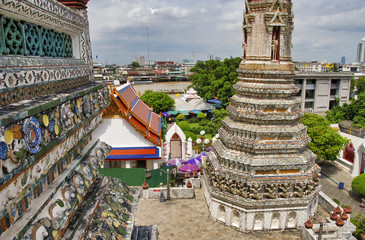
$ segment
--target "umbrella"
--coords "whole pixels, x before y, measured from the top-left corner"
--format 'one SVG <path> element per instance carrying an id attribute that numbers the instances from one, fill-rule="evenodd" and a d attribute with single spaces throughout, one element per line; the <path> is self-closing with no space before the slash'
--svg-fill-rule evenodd
<path id="1" fill-rule="evenodd" d="M 184 163 L 186 164 L 201 165 L 201 160 L 198 158 L 193 158 L 188 160 Z"/>
<path id="2" fill-rule="evenodd" d="M 183 159 L 179 158 L 172 158 L 174 159 L 171 159 L 167 162 L 171 165 L 176 166 L 181 166 L 185 161 Z"/>
<path id="3" fill-rule="evenodd" d="M 194 165 L 189 163 L 187 164 L 186 164 L 180 167 L 179 170 L 179 171 L 184 172 L 193 172 L 195 170 L 199 170 L 199 167 L 196 165 Z"/>
<path id="4" fill-rule="evenodd" d="M 163 112 L 162 115 L 163 116 L 171 116 L 171 114 L 167 112 Z"/>
<path id="5" fill-rule="evenodd" d="M 180 112 L 176 111 L 168 111 L 169 114 L 174 115 L 176 115 Z"/>
<path id="6" fill-rule="evenodd" d="M 207 152 L 212 151 L 212 149 L 213 151 L 212 146 L 210 146 L 204 150 Z"/>

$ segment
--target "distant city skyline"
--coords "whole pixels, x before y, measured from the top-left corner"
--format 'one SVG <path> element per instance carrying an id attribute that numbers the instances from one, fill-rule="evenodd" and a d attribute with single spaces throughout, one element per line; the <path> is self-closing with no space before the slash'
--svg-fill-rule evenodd
<path id="1" fill-rule="evenodd" d="M 149 59 L 161 61 L 169 60 L 178 61 L 185 59 L 192 59 L 193 50 L 196 60 L 207 60 L 212 53 L 216 57 L 225 58 L 242 56 L 241 44 L 243 37 L 241 29 L 244 4 L 244 0 L 203 0 L 199 1 L 187 0 L 183 1 L 173 0 L 166 1 L 146 0 L 127 1 L 123 0 L 91 0 L 88 4 L 88 12 L 91 36 L 93 58 L 95 62 L 104 63 L 115 63 L 123 65 L 133 62 L 135 57 L 144 56 L 146 61 L 148 60 L 147 42 L 147 26 L 149 30 Z M 357 45 L 365 35 L 365 6 L 362 0 L 309 0 L 303 1 L 293 0 L 295 18 L 294 25 L 292 57 L 296 61 L 311 60 L 340 62 L 343 55 L 346 59 L 346 63 L 356 62 Z"/>

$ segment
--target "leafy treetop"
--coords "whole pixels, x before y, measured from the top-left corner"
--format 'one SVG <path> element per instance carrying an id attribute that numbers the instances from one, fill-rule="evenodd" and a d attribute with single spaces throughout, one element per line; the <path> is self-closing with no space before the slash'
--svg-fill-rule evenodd
<path id="1" fill-rule="evenodd" d="M 352 120 L 355 126 L 365 128 L 365 92 L 359 94 L 357 100 L 354 100 L 349 104 L 346 103 L 341 106 L 337 106 L 332 109 L 331 111 L 327 111 L 326 114 L 327 119 L 332 123 L 339 123 L 345 120 Z"/>
<path id="2" fill-rule="evenodd" d="M 352 189 L 358 193 L 365 196 L 365 173 L 362 174 L 354 178 L 351 184 Z"/>
<path id="3" fill-rule="evenodd" d="M 144 92 L 145 93 L 141 96 L 141 100 L 146 103 L 149 107 L 153 107 L 154 112 L 159 113 L 163 111 L 167 111 L 170 109 L 174 108 L 175 102 L 169 95 L 162 92 L 155 92 L 151 90 L 148 90 Z"/>
<path id="4" fill-rule="evenodd" d="M 211 60 L 204 62 L 200 62 L 195 65 L 190 71 L 194 73 L 190 78 L 191 83 L 190 87 L 194 88 L 200 96 L 207 100 L 216 97 L 223 102 L 228 102 L 229 100 L 235 93 L 232 85 L 238 81 L 238 75 L 236 71 L 242 59 L 240 57 L 236 57 L 238 58 L 226 59 L 222 62 L 218 60 Z"/>
<path id="5" fill-rule="evenodd" d="M 308 134 L 312 141 L 312 142 L 308 144 L 308 148 L 317 155 L 318 158 L 324 160 L 331 160 L 333 161 L 337 159 L 337 156 L 340 150 L 343 150 L 346 145 L 351 141 L 343 137 L 334 129 L 330 127 L 330 122 L 325 118 L 316 114 L 305 113 L 304 117 L 300 121 L 308 127 Z"/>

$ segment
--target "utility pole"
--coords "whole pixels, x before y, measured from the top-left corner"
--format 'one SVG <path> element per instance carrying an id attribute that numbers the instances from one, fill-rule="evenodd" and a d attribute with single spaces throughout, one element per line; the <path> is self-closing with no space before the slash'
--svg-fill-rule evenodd
<path id="1" fill-rule="evenodd" d="M 147 25 L 147 56 L 148 66 L 150 66 L 149 50 L 149 29 Z"/>

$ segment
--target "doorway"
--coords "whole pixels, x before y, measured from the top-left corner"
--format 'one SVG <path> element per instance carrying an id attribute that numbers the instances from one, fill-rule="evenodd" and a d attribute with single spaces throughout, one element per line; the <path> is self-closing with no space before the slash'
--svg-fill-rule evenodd
<path id="1" fill-rule="evenodd" d="M 182 143 L 181 139 L 177 133 L 175 133 L 172 137 L 170 141 L 171 157 L 170 155 L 171 160 L 173 158 L 181 158 L 182 156 Z"/>
<path id="2" fill-rule="evenodd" d="M 137 164 L 136 167 L 139 168 L 146 168 L 146 160 L 137 160 Z"/>

